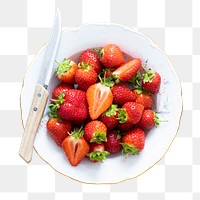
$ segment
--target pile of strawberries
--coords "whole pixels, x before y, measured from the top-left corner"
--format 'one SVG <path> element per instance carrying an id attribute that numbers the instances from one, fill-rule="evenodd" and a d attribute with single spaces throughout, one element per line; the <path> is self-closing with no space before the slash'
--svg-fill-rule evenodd
<path id="1" fill-rule="evenodd" d="M 103 162 L 109 154 L 116 153 L 120 151 L 127 156 L 137 154 L 144 149 L 145 141 L 145 134 L 144 130 L 153 128 L 158 125 L 160 121 L 155 113 L 152 109 L 152 95 L 158 93 L 160 88 L 161 78 L 159 74 L 142 66 L 142 61 L 138 58 L 132 58 L 125 62 L 124 55 L 118 46 L 114 44 L 108 44 L 102 48 L 84 51 L 80 56 L 78 65 L 74 60 L 64 58 L 56 70 L 56 75 L 61 82 L 53 91 L 51 100 L 49 118 L 47 125 L 48 132 L 52 137 L 58 146 L 62 147 L 69 161 L 72 166 L 77 166 L 85 156 L 92 162 Z"/>

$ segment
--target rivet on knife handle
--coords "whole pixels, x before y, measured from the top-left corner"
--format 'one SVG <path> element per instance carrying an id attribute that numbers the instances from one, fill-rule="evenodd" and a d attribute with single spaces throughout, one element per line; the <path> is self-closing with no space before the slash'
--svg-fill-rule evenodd
<path id="1" fill-rule="evenodd" d="M 42 118 L 43 117 L 44 109 L 45 109 L 48 97 L 48 92 L 42 85 L 38 84 L 35 91 L 32 104 L 29 113 L 26 125 L 23 136 L 21 144 L 19 153 L 22 158 L 27 162 L 30 162 L 32 158 L 32 154 L 35 137 Z"/>

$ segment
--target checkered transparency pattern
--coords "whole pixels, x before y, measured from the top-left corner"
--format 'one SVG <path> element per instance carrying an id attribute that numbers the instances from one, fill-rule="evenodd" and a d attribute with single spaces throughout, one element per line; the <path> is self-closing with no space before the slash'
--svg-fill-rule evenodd
<path id="1" fill-rule="evenodd" d="M 131 199 L 144 200 L 150 199 L 159 200 L 172 200 L 176 199 L 189 200 L 200 200 L 200 194 L 200 137 L 199 130 L 200 108 L 200 20 L 200 0 L 194 0 L 124 0 L 76 0 L 72 1 L 60 0 L 38 0 L 20 1 L 8 0 L 1 2 L 0 11 L 0 87 L 1 94 L 0 103 L 0 120 L 1 124 L 0 139 L 0 199 L 7 200 L 34 200 L 38 199 L 49 200 L 62 200 L 67 199 L 82 200 L 99 199 L 108 200 Z M 135 179 L 112 185 L 93 185 L 83 184 L 68 178 L 56 172 L 49 166 L 34 152 L 32 162 L 28 165 L 17 155 L 23 130 L 20 115 L 20 108 L 19 99 L 23 78 L 28 67 L 38 50 L 48 41 L 54 17 L 55 7 L 59 7 L 61 11 L 63 29 L 89 22 L 109 22 L 118 23 L 132 27 L 145 34 L 155 41 L 168 55 L 180 79 L 183 91 L 184 110 L 178 134 L 169 151 L 162 160 L 146 173 Z"/>

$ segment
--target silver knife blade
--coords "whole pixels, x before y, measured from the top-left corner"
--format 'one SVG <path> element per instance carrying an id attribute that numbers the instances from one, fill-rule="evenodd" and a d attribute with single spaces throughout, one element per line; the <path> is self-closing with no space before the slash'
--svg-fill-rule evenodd
<path id="1" fill-rule="evenodd" d="M 47 90 L 47 88 L 49 84 L 54 67 L 54 64 L 60 41 L 61 33 L 61 18 L 59 9 L 57 7 L 56 11 L 53 26 L 51 34 L 47 47 L 44 58 L 42 66 L 41 73 L 39 79 L 39 83 L 45 87 Z"/>

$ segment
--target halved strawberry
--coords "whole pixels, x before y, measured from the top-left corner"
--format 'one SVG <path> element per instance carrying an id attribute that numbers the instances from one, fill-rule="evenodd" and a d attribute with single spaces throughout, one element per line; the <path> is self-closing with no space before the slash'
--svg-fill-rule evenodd
<path id="1" fill-rule="evenodd" d="M 61 63 L 58 63 L 59 65 L 56 71 L 56 74 L 58 78 L 59 79 L 64 82 L 66 83 L 73 84 L 75 83 L 75 74 L 78 68 L 77 64 L 72 60 L 67 60 L 65 57 Z"/>
<path id="2" fill-rule="evenodd" d="M 51 135 L 51 136 L 54 140 L 58 146 L 61 146 L 64 139 L 68 136 L 71 131 L 71 123 L 69 121 L 61 120 L 57 118 L 50 118 L 48 121 L 46 127 L 47 125 L 47 130 L 49 135 Z"/>
<path id="3" fill-rule="evenodd" d="M 84 129 L 84 137 L 87 141 L 92 143 L 93 142 L 99 143 L 103 142 L 107 140 L 106 136 L 107 132 L 107 128 L 106 127 L 101 121 L 95 120 L 96 121 L 92 121 L 88 123 L 87 123 Z"/>
<path id="4" fill-rule="evenodd" d="M 77 166 L 86 155 L 88 154 L 89 150 L 89 145 L 85 139 L 84 140 L 83 134 L 83 130 L 81 129 L 75 129 L 70 135 L 66 137 L 62 144 L 62 147 L 69 161 L 72 166 Z"/>
<path id="5" fill-rule="evenodd" d="M 96 72 L 98 74 L 100 73 L 102 69 L 102 65 L 99 58 L 97 54 L 96 54 L 90 50 L 87 50 L 83 52 L 80 57 L 80 63 L 84 62 L 85 63 L 92 67 Z"/>
<path id="6" fill-rule="evenodd" d="M 87 91 L 86 94 L 88 104 L 89 108 L 89 114 L 92 120 L 94 120 L 96 119 L 105 111 L 111 106 L 113 100 L 113 96 L 109 86 L 113 86 L 113 84 L 110 85 L 110 82 L 109 85 L 106 81 L 102 81 L 100 82 L 90 86 Z M 104 78 L 103 80 L 105 80 Z"/>
<path id="7" fill-rule="evenodd" d="M 54 88 L 54 90 L 52 92 L 52 98 L 54 99 L 58 98 L 59 95 L 64 94 L 65 95 L 69 89 L 73 89 L 73 86 L 69 84 L 63 82 L 59 84 Z"/>
<path id="8" fill-rule="evenodd" d="M 106 156 L 110 154 L 108 151 L 105 151 L 105 148 L 103 143 L 100 144 L 96 143 L 91 143 L 90 146 L 90 151 L 87 155 L 88 159 L 93 162 L 104 162 L 102 161 L 106 160 Z"/>
<path id="9" fill-rule="evenodd" d="M 135 58 L 125 63 L 116 69 L 113 73 L 114 76 L 118 79 L 123 82 L 130 80 L 132 77 L 136 76 L 137 71 L 140 69 L 142 61 L 141 63 L 141 60 L 139 58 Z"/>
<path id="10" fill-rule="evenodd" d="M 126 133 L 125 134 L 122 138 L 122 143 L 121 143 L 123 147 L 122 153 L 125 153 L 126 155 L 127 156 L 131 154 L 131 155 L 138 154 L 143 150 L 145 143 L 145 134 L 143 130 L 139 128 L 135 128 Z"/>
<path id="11" fill-rule="evenodd" d="M 79 63 L 78 67 L 80 68 L 76 71 L 75 76 L 75 80 L 78 85 L 79 89 L 81 89 L 85 91 L 90 87 L 88 86 L 90 86 L 96 83 L 97 81 L 97 74 L 95 70 L 90 66 L 87 64 L 83 62 L 81 63 Z"/>
<path id="12" fill-rule="evenodd" d="M 100 54 L 101 58 L 100 56 L 100 61 L 102 62 L 104 66 L 108 68 L 117 67 L 124 63 L 124 58 L 122 53 L 120 49 L 117 45 L 113 44 L 109 44 L 107 45 L 106 45 L 101 49 Z"/>

